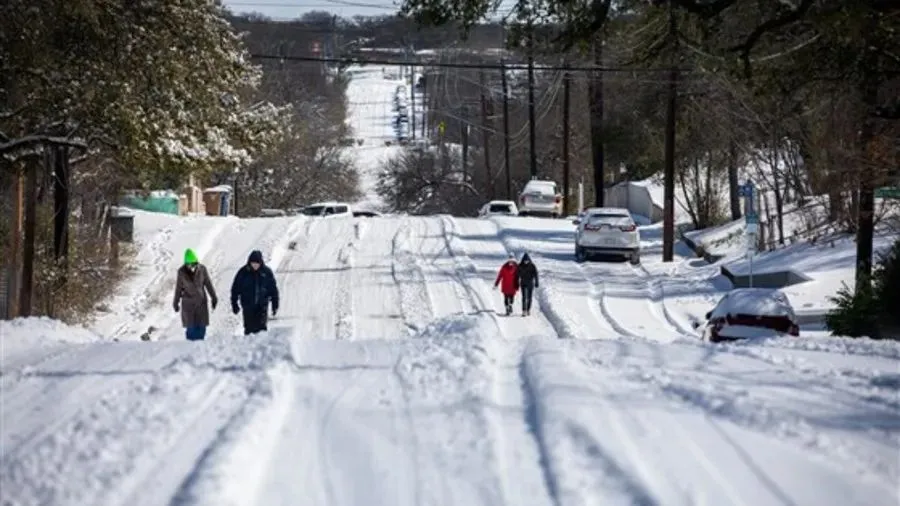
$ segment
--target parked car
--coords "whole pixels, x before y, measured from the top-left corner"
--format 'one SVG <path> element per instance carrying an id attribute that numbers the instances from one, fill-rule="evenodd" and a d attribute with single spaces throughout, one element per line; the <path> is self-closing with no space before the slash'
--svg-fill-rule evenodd
<path id="1" fill-rule="evenodd" d="M 302 214 L 308 216 L 352 216 L 351 204 L 339 202 L 322 202 L 309 205 L 302 210 Z"/>
<path id="2" fill-rule="evenodd" d="M 781 290 L 765 288 L 737 288 L 724 295 L 714 308 L 705 315 L 706 320 L 701 339 L 711 342 L 733 341 L 746 339 L 770 337 L 799 336 L 799 327 L 795 311 L 786 295 Z"/>
<path id="3" fill-rule="evenodd" d="M 585 209 L 573 223 L 576 227 L 575 236 L 575 256 L 577 261 L 581 262 L 593 255 L 603 254 L 608 255 L 619 255 L 627 258 L 632 264 L 636 265 L 640 263 L 640 233 L 629 211 L 623 208 L 602 207 Z"/>
<path id="4" fill-rule="evenodd" d="M 496 215 L 515 216 L 519 214 L 516 204 L 512 201 L 502 200 L 495 200 L 487 203 L 482 206 L 478 212 L 479 217 L 484 217 Z"/>
<path id="5" fill-rule="evenodd" d="M 563 197 L 558 190 L 557 184 L 553 181 L 549 180 L 541 180 L 533 179 L 526 184 L 519 196 L 519 205 L 518 203 L 519 214 L 523 216 L 532 215 L 548 215 L 552 217 L 557 218 L 562 215 L 563 203 Z"/>

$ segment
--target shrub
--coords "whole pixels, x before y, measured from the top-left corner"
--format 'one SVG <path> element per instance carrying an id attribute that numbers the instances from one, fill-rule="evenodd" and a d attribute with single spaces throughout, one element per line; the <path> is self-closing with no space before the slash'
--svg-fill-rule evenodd
<path id="1" fill-rule="evenodd" d="M 900 240 L 897 240 L 887 253 L 881 256 L 873 271 L 871 286 L 867 286 L 855 292 L 850 290 L 846 284 L 829 300 L 837 306 L 826 315 L 826 325 L 832 333 L 843 336 L 856 337 L 868 336 L 877 339 L 889 337 L 897 337 L 896 330 L 900 328 L 900 313 L 896 309 L 900 300 Z"/>

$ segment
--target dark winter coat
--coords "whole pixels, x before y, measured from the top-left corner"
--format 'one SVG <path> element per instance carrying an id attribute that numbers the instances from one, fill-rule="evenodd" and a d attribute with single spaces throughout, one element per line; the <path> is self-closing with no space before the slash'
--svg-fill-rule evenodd
<path id="1" fill-rule="evenodd" d="M 506 295 L 515 295 L 519 287 L 518 284 L 518 268 L 516 262 L 512 260 L 510 260 L 501 267 L 494 284 L 495 287 L 499 285 L 503 294 Z"/>
<path id="2" fill-rule="evenodd" d="M 173 304 L 176 310 L 180 307 L 182 323 L 184 328 L 197 327 L 208 327 L 210 319 L 207 301 L 207 292 L 215 308 L 217 304 L 217 296 L 205 265 L 198 264 L 195 271 L 191 271 L 185 264 L 177 272 Z"/>
<path id="3" fill-rule="evenodd" d="M 537 268 L 530 258 L 526 252 L 518 265 L 518 282 L 520 287 L 537 288 L 539 285 L 539 280 Z"/>
<path id="4" fill-rule="evenodd" d="M 279 294 L 277 284 L 272 270 L 264 264 L 261 251 L 255 250 L 250 254 L 246 265 L 236 273 L 231 289 L 231 302 L 234 307 L 238 302 L 245 313 L 249 311 L 254 312 L 260 311 L 265 312 L 270 301 L 273 311 L 277 311 L 279 304 Z M 259 270 L 254 270 L 249 263 L 256 262 L 260 264 Z"/>

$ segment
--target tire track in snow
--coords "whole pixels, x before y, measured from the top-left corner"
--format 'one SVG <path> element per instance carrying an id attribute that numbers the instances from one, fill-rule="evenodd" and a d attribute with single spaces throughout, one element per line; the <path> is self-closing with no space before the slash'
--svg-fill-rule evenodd
<path id="1" fill-rule="evenodd" d="M 668 342 L 695 336 L 694 330 L 687 331 L 673 320 L 661 300 L 661 291 L 646 271 L 634 266 L 626 272 L 614 272 L 615 268 L 590 272 L 581 264 L 579 268 L 587 281 L 593 286 L 592 293 L 596 298 L 604 316 L 617 331 L 627 337 Z M 650 316 L 658 330 L 646 327 L 644 316 Z M 661 332 L 665 335 L 647 335 L 651 333 Z M 611 301 L 622 307 L 613 308 Z M 625 316 L 616 316 L 620 312 Z"/>
<path id="2" fill-rule="evenodd" d="M 391 265 L 391 276 L 399 292 L 400 306 L 400 311 L 409 336 L 422 332 L 435 315 L 435 304 L 429 289 L 424 270 L 416 254 L 421 254 L 426 233 L 419 233 L 419 244 L 413 247 L 412 240 L 413 231 L 410 218 L 403 218 L 392 240 Z M 423 223 L 423 219 L 416 219 L 417 222 Z"/>
<path id="3" fill-rule="evenodd" d="M 4 467 L 7 460 L 33 452 L 34 448 L 55 434 L 61 426 L 68 423 L 109 390 L 127 379 L 126 375 L 116 376 L 118 371 L 134 368 L 152 370 L 170 363 L 178 351 L 159 347 L 147 347 L 143 349 L 120 349 L 120 345 L 102 342 L 78 347 L 65 354 L 41 363 L 23 368 L 15 381 L 4 385 L 2 421 L 7 428 L 2 435 Z M 100 357 L 106 357 L 99 371 L 85 370 L 85 365 Z M 30 419 L 44 420 L 46 424 L 28 423 Z M 29 428 L 27 433 L 17 433 L 20 428 Z"/>
<path id="4" fill-rule="evenodd" d="M 442 238 L 447 255 L 453 264 L 452 268 L 443 272 L 455 280 L 453 286 L 457 293 L 458 300 L 468 302 L 469 309 L 463 312 L 476 313 L 489 310 L 491 304 L 486 304 L 481 295 L 470 283 L 475 280 L 481 280 L 477 276 L 477 268 L 462 244 L 456 238 L 458 231 L 455 222 L 452 217 L 445 215 L 439 215 L 440 228 L 439 233 Z M 489 311 L 494 315 L 494 311 Z M 440 251 L 436 256 L 440 255 Z"/>
<path id="5" fill-rule="evenodd" d="M 729 424 L 791 446 L 797 450 L 816 454 L 826 462 L 841 462 L 847 472 L 847 464 L 860 475 L 875 476 L 884 484 L 895 482 L 900 470 L 896 462 L 890 462 L 890 448 L 900 449 L 900 441 L 896 437 L 900 417 L 895 409 L 878 408 L 879 414 L 867 408 L 859 407 L 863 399 L 826 384 L 809 383 L 801 377 L 789 378 L 792 372 L 776 369 L 760 371 L 758 367 L 747 363 L 740 357 L 730 357 L 739 360 L 732 364 L 721 363 L 722 371 L 710 371 L 697 367 L 692 360 L 676 369 L 664 366 L 648 368 L 638 361 L 614 366 L 623 380 L 632 384 L 643 384 L 643 392 L 655 399 L 664 398 L 673 406 L 692 411 L 697 416 L 703 416 L 705 424 L 721 432 L 722 424 Z M 881 429 L 869 422 L 867 438 L 857 437 L 853 428 L 840 439 L 824 433 L 814 420 L 821 415 L 821 405 L 833 408 L 841 407 L 848 416 L 859 416 L 858 411 L 865 411 L 872 417 L 893 417 L 893 423 L 888 418 L 884 436 L 878 437 L 873 433 Z M 678 442 L 700 460 L 706 452 L 690 440 L 696 429 L 688 429 L 673 418 L 671 422 L 646 422 L 655 425 L 663 424 L 680 430 L 685 440 Z M 591 371 L 592 376 L 605 377 L 616 360 L 581 357 L 582 369 Z M 705 466 L 725 488 L 727 479 L 717 474 L 718 463 L 705 462 Z M 759 386 L 748 390 L 742 379 L 752 373 Z M 834 429 L 832 418 L 838 419 L 845 415 L 833 414 L 824 428 Z M 622 427 L 641 426 L 640 421 L 622 422 Z M 736 446 L 719 438 L 718 446 Z M 878 448 L 872 438 L 880 440 L 884 447 Z M 602 378 L 590 384 L 606 384 Z M 618 410 L 619 416 L 627 416 L 626 410 Z M 713 443 L 715 438 L 705 438 L 704 443 Z M 671 411 L 664 409 L 668 418 L 672 418 Z M 807 411 L 797 406 L 808 406 Z"/>
<path id="6" fill-rule="evenodd" d="M 335 321 L 336 325 L 335 334 L 336 339 L 343 340 L 352 340 L 355 336 L 354 314 L 352 288 L 352 280 L 356 253 L 365 234 L 366 225 L 356 220 L 353 224 L 353 234 L 350 240 L 338 251 L 338 260 L 340 267 L 338 274 L 337 288 L 334 293 Z"/>
<path id="7" fill-rule="evenodd" d="M 589 294 L 596 294 L 596 288 L 578 264 L 549 258 L 530 248 L 525 248 L 517 239 L 513 239 L 497 221 L 490 220 L 498 237 L 507 252 L 529 250 L 540 271 L 541 283 L 535 294 L 538 309 L 543 313 L 558 336 L 567 339 L 614 339 L 633 336 L 617 323 L 602 305 L 600 297 L 588 298 L 571 296 L 566 292 L 573 292 L 580 288 L 587 290 Z M 565 278 L 575 278 L 576 282 L 565 280 Z"/>
<path id="8" fill-rule="evenodd" d="M 502 320 L 495 311 L 490 311 L 491 320 L 499 335 L 505 337 L 502 341 L 496 338 L 486 341 L 485 346 L 494 363 L 490 369 L 492 403 L 496 406 L 512 405 L 521 410 L 518 421 L 506 420 L 504 424 L 497 419 L 505 418 L 488 407 L 483 414 L 492 430 L 492 443 L 500 471 L 501 488 L 506 504 L 520 504 L 540 497 L 541 502 L 559 506 L 559 501 L 555 467 L 551 461 L 550 449 L 540 421 L 540 404 L 525 366 L 526 341 L 519 339 L 510 339 L 506 334 L 514 328 L 522 339 L 522 329 L 529 328 L 529 320 Z M 472 286 L 473 281 L 481 284 L 483 293 L 484 280 L 477 275 L 477 268 L 461 241 L 457 223 L 452 217 L 441 216 L 441 232 L 446 242 L 446 248 L 457 266 L 454 273 L 459 283 L 464 286 L 472 304 L 477 308 L 491 307 L 485 303 L 479 290 Z M 566 323 L 543 313 L 544 307 L 538 306 L 538 314 L 544 316 L 537 322 L 543 322 L 560 337 L 564 336 Z M 527 462 L 534 464 L 515 473 L 519 479 L 514 483 L 507 478 L 510 465 L 517 464 L 522 465 Z M 498 233 L 497 242 L 504 252 L 508 250 Z M 523 482 L 528 482 L 532 489 L 522 493 L 521 488 Z M 522 450 L 529 454 L 527 460 L 521 457 Z M 523 475 L 535 475 L 530 479 L 522 480 Z M 521 449 L 520 447 L 533 448 L 533 452 Z"/>
<path id="9" fill-rule="evenodd" d="M 588 434 L 575 417 L 551 407 L 550 402 L 554 400 L 554 392 L 562 390 L 545 377 L 539 364 L 548 353 L 557 360 L 559 366 L 552 368 L 557 371 L 570 371 L 562 362 L 563 357 L 558 348 L 548 348 L 536 342 L 529 342 L 521 358 L 519 368 L 527 409 L 526 420 L 541 448 L 542 466 L 545 481 L 556 506 L 577 506 L 618 504 L 648 506 L 656 504 L 642 483 L 634 478 L 602 445 Z M 631 434 L 619 433 L 620 440 L 627 442 Z M 604 423 L 604 431 L 610 427 Z M 597 493 L 602 490 L 602 498 Z"/>
<path id="10" fill-rule="evenodd" d="M 84 375 L 94 374 L 105 380 L 103 395 L 90 403 L 77 398 L 82 408 L 76 416 L 56 426 L 51 434 L 22 456 L 0 466 L 0 485 L 6 496 L 20 495 L 18 504 L 29 505 L 28 499 L 40 500 L 39 504 L 123 504 L 152 505 L 169 503 L 184 478 L 190 475 L 197 459 L 220 435 L 220 428 L 252 399 L 266 394 L 262 379 L 272 366 L 283 362 L 290 357 L 288 344 L 284 337 L 275 335 L 207 343 L 123 343 L 119 345 L 103 345 L 103 349 L 124 353 L 135 359 L 129 367 L 121 365 L 111 372 L 83 370 Z M 160 360 L 140 361 L 153 348 L 168 352 L 164 366 Z M 81 363 L 107 364 L 102 355 L 86 354 Z M 198 345 L 206 348 L 206 353 L 196 354 Z"/>

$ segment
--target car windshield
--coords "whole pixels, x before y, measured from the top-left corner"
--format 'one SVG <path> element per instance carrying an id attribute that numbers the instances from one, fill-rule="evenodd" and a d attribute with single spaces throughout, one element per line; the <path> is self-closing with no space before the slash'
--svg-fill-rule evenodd
<path id="1" fill-rule="evenodd" d="M 597 213 L 595 214 L 591 214 L 588 218 L 588 222 L 594 224 L 604 223 L 609 224 L 629 223 L 630 217 L 621 214 L 603 213 Z"/>
<path id="2" fill-rule="evenodd" d="M 511 213 L 512 211 L 510 204 L 492 204 L 489 209 L 490 212 L 495 213 Z"/>
<path id="3" fill-rule="evenodd" d="M 309 206 L 303 209 L 302 214 L 309 216 L 315 216 L 322 215 L 325 208 L 326 207 L 317 205 L 315 206 Z"/>
<path id="4" fill-rule="evenodd" d="M 530 183 L 532 184 L 527 184 L 524 193 L 556 194 L 556 187 L 555 183 Z"/>

